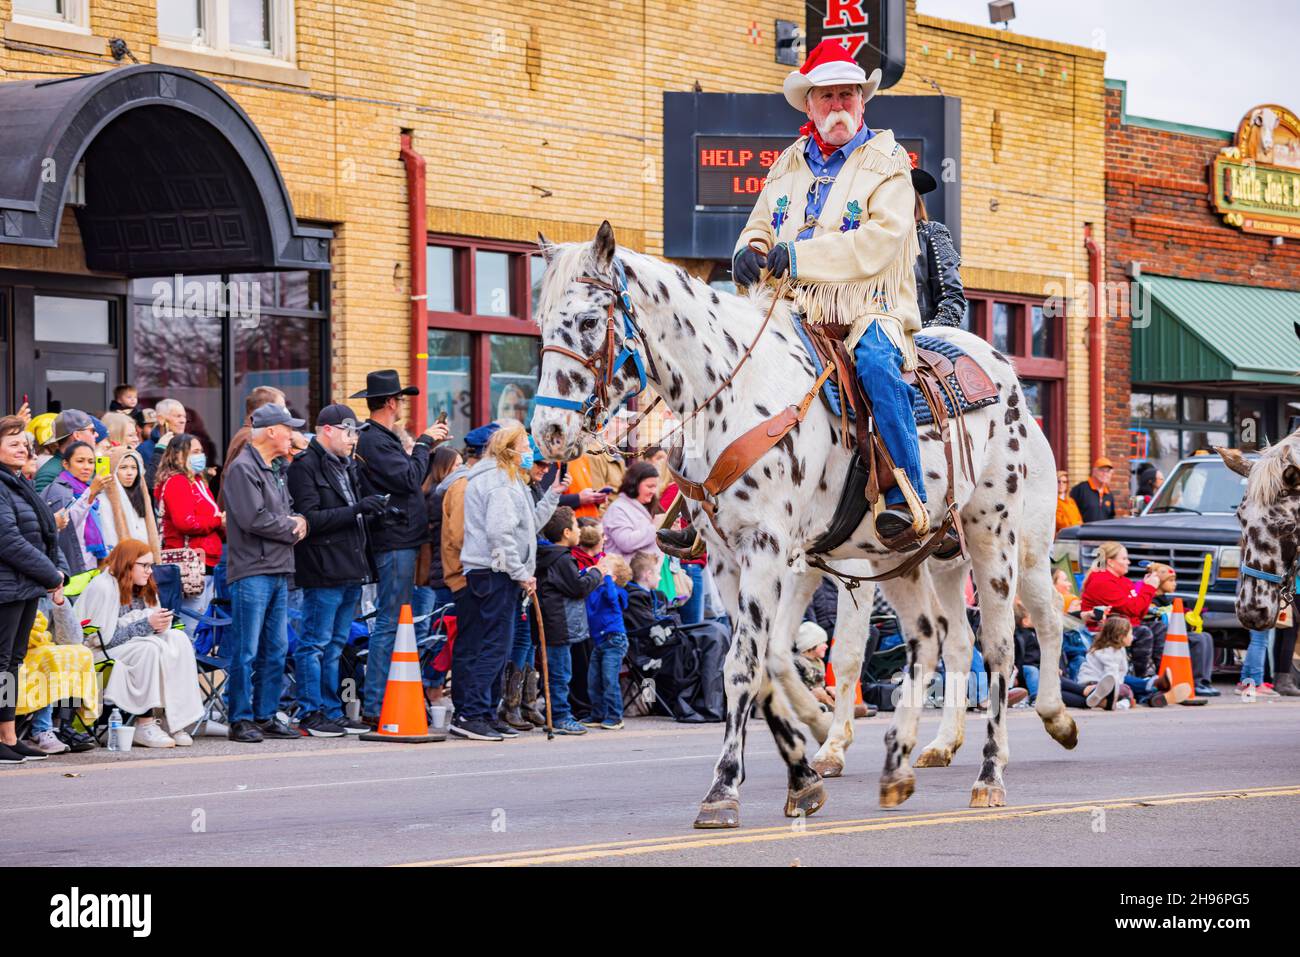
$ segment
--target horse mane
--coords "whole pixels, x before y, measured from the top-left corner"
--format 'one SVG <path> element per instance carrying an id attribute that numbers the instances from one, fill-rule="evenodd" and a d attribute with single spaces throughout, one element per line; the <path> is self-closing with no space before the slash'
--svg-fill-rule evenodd
<path id="1" fill-rule="evenodd" d="M 675 274 L 680 272 L 687 277 L 687 281 L 699 291 L 716 293 L 724 310 L 730 313 L 739 307 L 751 309 L 758 317 L 765 316 L 772 302 L 773 288 L 768 284 L 751 286 L 745 294 L 728 293 L 690 275 L 679 267 L 652 256 L 620 247 L 616 254 L 644 284 L 651 278 L 661 281 L 671 290 L 677 289 Z M 546 270 L 535 315 L 541 316 L 550 315 L 561 305 L 565 292 L 571 283 L 590 269 L 590 242 L 557 244 Z M 790 313 L 792 303 L 787 299 L 777 304 L 773 319 L 778 322 Z M 629 287 L 634 284 L 629 276 Z"/>
<path id="2" fill-rule="evenodd" d="M 1264 507 L 1275 504 L 1281 495 L 1284 485 L 1284 472 L 1290 466 L 1300 466 L 1300 429 L 1276 443 L 1263 452 L 1250 469 L 1245 499 L 1252 505 Z"/>

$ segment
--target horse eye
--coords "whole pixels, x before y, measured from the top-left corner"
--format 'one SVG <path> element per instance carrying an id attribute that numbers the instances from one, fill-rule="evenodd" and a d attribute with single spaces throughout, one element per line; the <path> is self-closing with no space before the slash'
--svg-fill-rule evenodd
<path id="1" fill-rule="evenodd" d="M 579 329 L 584 332 L 590 331 L 596 327 L 600 321 L 600 317 L 594 314 L 588 314 L 581 319 Z"/>

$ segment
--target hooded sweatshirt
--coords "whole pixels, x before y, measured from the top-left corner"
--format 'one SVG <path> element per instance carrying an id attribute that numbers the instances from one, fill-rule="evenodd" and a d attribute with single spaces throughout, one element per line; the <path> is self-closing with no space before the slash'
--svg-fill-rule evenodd
<path id="1" fill-rule="evenodd" d="M 467 478 L 464 501 L 464 540 L 459 555 L 465 572 L 481 570 L 502 572 L 521 584 L 534 576 L 539 529 L 548 521 L 558 504 L 559 491 L 553 486 L 536 505 L 526 483 L 513 478 L 492 459 L 485 459 L 471 468 Z"/>
<path id="2" fill-rule="evenodd" d="M 472 466 L 463 464 L 452 471 L 435 488 L 434 495 L 439 500 L 442 518 L 439 541 L 434 543 L 440 549 L 443 579 L 445 586 L 457 593 L 466 586 L 461 559 L 461 550 L 464 538 L 464 497 L 467 477 Z"/>

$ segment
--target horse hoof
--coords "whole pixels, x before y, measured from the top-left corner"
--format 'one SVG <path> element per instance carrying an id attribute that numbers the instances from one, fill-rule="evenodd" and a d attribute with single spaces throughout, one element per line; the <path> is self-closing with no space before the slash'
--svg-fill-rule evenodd
<path id="1" fill-rule="evenodd" d="M 913 766 L 917 768 L 946 767 L 950 765 L 953 756 L 951 751 L 945 749 L 927 748 L 919 756 Z"/>
<path id="2" fill-rule="evenodd" d="M 739 827 L 739 801 L 727 799 L 718 801 L 702 803 L 698 814 L 693 826 L 698 829 L 711 829 L 734 828 Z"/>
<path id="3" fill-rule="evenodd" d="M 976 785 L 973 789 L 970 804 L 971 808 L 996 807 L 1005 806 L 1006 800 L 1005 789 L 998 786 Z"/>
<path id="4" fill-rule="evenodd" d="M 1074 749 L 1078 742 L 1078 730 L 1075 721 L 1062 710 L 1054 717 L 1045 721 L 1045 728 L 1051 737 L 1068 750 Z"/>
<path id="5" fill-rule="evenodd" d="M 789 792 L 787 798 L 784 812 L 785 816 L 793 818 L 812 815 L 824 805 L 826 796 L 822 782 L 818 780 L 796 792 Z"/>
<path id="6" fill-rule="evenodd" d="M 885 808 L 896 807 L 906 801 L 914 793 L 914 777 L 908 776 L 906 777 L 899 777 L 892 780 L 882 780 L 880 787 L 880 807 Z"/>
<path id="7" fill-rule="evenodd" d="M 844 767 L 844 763 L 842 759 L 831 757 L 815 758 L 811 763 L 811 767 L 823 778 L 833 778 L 842 776 Z"/>

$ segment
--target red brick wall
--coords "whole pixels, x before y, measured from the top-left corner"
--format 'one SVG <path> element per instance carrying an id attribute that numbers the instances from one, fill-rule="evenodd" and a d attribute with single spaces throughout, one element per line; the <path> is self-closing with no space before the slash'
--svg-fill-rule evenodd
<path id="1" fill-rule="evenodd" d="M 1210 168 L 1219 149 L 1232 144 L 1227 140 L 1121 124 L 1122 90 L 1106 89 L 1106 282 L 1119 285 L 1128 282 L 1126 270 L 1131 261 L 1141 262 L 1143 273 L 1284 289 L 1300 289 L 1300 244 L 1292 240 L 1274 248 L 1269 237 L 1250 234 L 1226 225 L 1211 204 Z M 1131 346 L 1127 318 L 1108 315 L 1105 367 L 1105 413 L 1108 453 L 1113 456 L 1127 456 Z"/>

